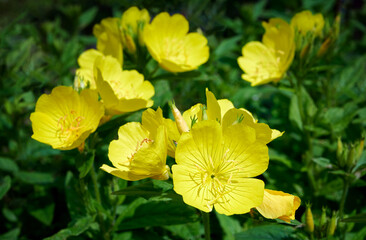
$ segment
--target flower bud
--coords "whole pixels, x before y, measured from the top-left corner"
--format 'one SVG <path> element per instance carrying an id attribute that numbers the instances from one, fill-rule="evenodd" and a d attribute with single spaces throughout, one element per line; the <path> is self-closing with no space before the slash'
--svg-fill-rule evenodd
<path id="1" fill-rule="evenodd" d="M 332 216 L 332 218 L 330 220 L 327 231 L 327 237 L 333 236 L 337 225 L 337 214 L 334 210 Z"/>
<path id="2" fill-rule="evenodd" d="M 350 169 L 354 166 L 355 160 L 355 154 L 356 150 L 354 146 L 352 144 L 349 149 L 347 158 L 346 163 L 348 168 Z"/>
<path id="3" fill-rule="evenodd" d="M 342 138 L 338 138 L 337 146 L 337 150 L 336 154 L 337 152 L 337 158 L 339 162 L 342 157 L 343 149 L 343 145 L 341 139 Z"/>
<path id="4" fill-rule="evenodd" d="M 310 45 L 308 44 L 301 50 L 300 57 L 302 59 L 304 59 L 307 55 L 309 51 L 310 47 Z"/>
<path id="5" fill-rule="evenodd" d="M 327 218 L 326 213 L 327 208 L 325 207 L 322 208 L 322 213 L 320 221 L 320 225 L 321 229 L 327 222 Z"/>
<path id="6" fill-rule="evenodd" d="M 331 38 L 329 36 L 322 44 L 317 53 L 317 55 L 318 57 L 322 57 L 329 49 L 333 42 Z"/>
<path id="7" fill-rule="evenodd" d="M 184 119 L 179 110 L 175 105 L 174 103 L 169 103 L 171 109 L 178 129 L 180 133 L 187 132 L 189 132 L 189 128 L 187 124 Z"/>
<path id="8" fill-rule="evenodd" d="M 305 230 L 310 233 L 313 233 L 314 231 L 314 224 L 313 217 L 311 209 L 311 205 L 309 204 L 308 203 L 306 207 L 305 218 Z"/>
<path id="9" fill-rule="evenodd" d="M 357 152 L 357 156 L 356 158 L 357 160 L 360 159 L 361 156 L 363 152 L 364 146 L 364 140 L 366 139 L 362 139 L 359 144 Z"/>

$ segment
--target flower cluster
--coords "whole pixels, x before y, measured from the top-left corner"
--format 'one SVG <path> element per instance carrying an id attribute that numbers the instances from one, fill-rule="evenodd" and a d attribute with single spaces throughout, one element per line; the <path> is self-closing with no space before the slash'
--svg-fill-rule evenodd
<path id="1" fill-rule="evenodd" d="M 293 220 L 295 212 L 301 203 L 298 197 L 279 191 L 265 189 L 265 183 L 256 177 L 265 172 L 269 165 L 268 144 L 284 133 L 271 128 L 266 124 L 258 122 L 249 111 L 243 108 L 235 108 L 232 102 L 227 99 L 217 99 L 213 93 L 206 89 L 206 104 L 197 103 L 182 114 L 172 103 L 171 107 L 176 121 L 164 118 L 162 109 L 152 110 L 155 88 L 144 76 L 145 72 L 137 69 L 124 68 L 125 56 L 137 66 L 141 59 L 149 59 L 146 54 L 150 55 L 162 69 L 173 73 L 193 71 L 208 60 L 209 52 L 206 38 L 200 33 L 188 33 L 189 25 L 184 16 L 179 14 L 170 15 L 165 12 L 158 14 L 150 23 L 150 16 L 147 10 L 131 7 L 119 18 L 106 18 L 94 27 L 93 32 L 97 40 L 96 49 L 88 49 L 79 56 L 74 88 L 63 86 L 55 87 L 49 95 L 45 94 L 39 98 L 35 111 L 30 117 L 34 133 L 32 137 L 57 149 L 66 150 L 82 147 L 88 136 L 96 130 L 99 125 L 111 116 L 128 113 L 147 108 L 143 113 L 141 122 L 128 122 L 118 129 L 118 139 L 110 142 L 108 155 L 113 167 L 103 163 L 101 169 L 124 180 L 135 181 L 147 178 L 162 180 L 172 179 L 175 192 L 182 195 L 184 202 L 205 212 L 215 211 L 227 215 L 248 213 L 254 207 L 266 218 L 279 218 L 285 221 Z M 277 82 L 282 78 L 292 61 L 295 51 L 294 28 L 303 34 L 305 30 L 299 28 L 303 25 L 295 23 L 303 18 L 297 17 L 291 25 L 280 19 L 273 19 L 262 24 L 266 31 L 261 42 L 251 42 L 243 47 L 243 56 L 238 59 L 239 65 L 245 72 L 243 79 L 251 82 L 253 86 L 272 81 Z M 314 22 L 314 27 L 306 29 L 319 35 L 319 24 Z M 168 155 L 175 159 L 175 164 L 169 166 L 166 161 Z"/>
<path id="2" fill-rule="evenodd" d="M 279 18 L 273 18 L 268 21 L 270 22 L 262 22 L 265 32 L 262 38 L 262 42 L 254 41 L 247 43 L 242 49 L 242 56 L 238 58 L 238 63 L 240 67 L 244 72 L 242 75 L 242 79 L 251 83 L 251 86 L 256 86 L 272 82 L 276 83 L 284 77 L 294 58 L 295 50 L 300 50 L 304 49 L 304 52 L 300 53 L 302 57 L 308 50 L 309 44 L 317 37 L 321 37 L 323 32 L 324 22 L 323 16 L 319 13 L 314 15 L 309 11 L 304 11 L 295 15 L 291 20 L 290 24 Z"/>

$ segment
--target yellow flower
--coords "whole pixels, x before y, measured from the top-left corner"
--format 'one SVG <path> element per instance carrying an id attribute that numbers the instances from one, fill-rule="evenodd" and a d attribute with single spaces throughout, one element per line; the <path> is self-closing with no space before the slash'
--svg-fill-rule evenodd
<path id="1" fill-rule="evenodd" d="M 148 81 L 144 81 L 143 75 L 134 70 L 128 70 L 122 71 L 121 67 L 116 59 L 110 56 L 105 57 L 98 57 L 94 66 L 94 74 L 97 88 L 107 111 L 110 115 L 136 111 L 145 108 L 153 106 L 153 102 L 150 98 L 154 95 L 154 86 Z"/>
<path id="2" fill-rule="evenodd" d="M 95 91 L 87 89 L 82 91 L 80 95 L 70 87 L 60 86 L 53 89 L 50 95 L 44 94 L 37 100 L 35 112 L 32 113 L 30 117 L 32 124 L 33 133 L 32 138 L 40 142 L 51 145 L 54 149 L 69 150 L 80 146 L 91 133 L 95 131 L 101 118 L 104 114 L 103 104 L 98 101 L 98 96 Z"/>
<path id="3" fill-rule="evenodd" d="M 156 135 L 156 131 L 160 125 L 164 125 L 167 130 L 167 139 L 168 137 L 167 147 L 168 155 L 174 158 L 175 156 L 176 143 L 179 139 L 180 138 L 180 134 L 175 123 L 170 119 L 165 119 L 163 116 L 161 108 L 160 107 L 155 111 L 150 108 L 144 111 L 142 115 L 142 124 L 152 135 Z"/>
<path id="4" fill-rule="evenodd" d="M 166 164 L 167 147 L 166 136 L 166 131 L 164 126 L 158 127 L 154 136 L 145 128 L 140 123 L 134 122 L 130 122 L 120 127 L 118 133 L 118 140 L 114 140 L 110 143 L 108 156 L 114 167 L 103 164 L 101 169 L 113 175 L 126 180 L 134 181 L 146 178 L 150 178 L 162 180 L 165 180 L 169 178 L 169 168 Z"/>
<path id="5" fill-rule="evenodd" d="M 100 52 L 94 49 L 90 49 L 85 51 L 79 56 L 78 61 L 80 68 L 76 70 L 76 74 L 74 82 L 74 88 L 78 90 L 88 87 L 91 89 L 96 89 L 96 85 L 94 80 L 93 69 L 94 63 L 97 57 L 102 56 L 104 55 Z"/>
<path id="6" fill-rule="evenodd" d="M 134 53 L 136 50 L 136 41 L 140 46 L 144 46 L 143 34 L 143 30 L 146 24 L 150 23 L 150 17 L 149 12 L 145 9 L 139 10 L 136 6 L 131 7 L 122 14 L 121 24 L 123 36 L 122 40 L 125 48 L 131 53 Z"/>
<path id="7" fill-rule="evenodd" d="M 263 22 L 262 24 L 265 29 L 265 34 L 263 35 L 262 42 L 255 41 L 247 43 L 242 49 L 243 56 L 238 58 L 238 63 L 241 69 L 245 72 L 241 77 L 245 80 L 251 82 L 251 86 L 255 86 L 272 82 L 276 82 L 280 81 L 293 61 L 295 51 L 294 34 L 293 30 L 288 23 L 278 18 L 274 18 L 267 22 Z"/>
<path id="8" fill-rule="evenodd" d="M 172 166 L 173 176 L 174 190 L 183 197 L 185 203 L 206 212 L 210 212 L 214 207 L 217 212 L 227 215 L 248 213 L 251 208 L 259 206 L 262 203 L 264 191 L 264 185 L 263 181 L 253 178 L 264 172 L 268 166 L 268 147 L 263 143 L 256 140 L 256 131 L 250 127 L 237 124 L 223 129 L 218 122 L 210 120 L 195 123 L 190 132 L 183 133 L 178 143 L 175 156 L 177 164 Z"/>
<path id="9" fill-rule="evenodd" d="M 295 14 L 291 20 L 291 25 L 294 29 L 295 31 L 299 32 L 302 36 L 306 36 L 309 32 L 310 33 L 316 36 L 321 36 L 324 25 L 324 19 L 322 14 L 320 13 L 313 15 L 311 11 L 307 10 L 306 10 L 299 13 Z"/>
<path id="10" fill-rule="evenodd" d="M 175 14 L 171 16 L 166 12 L 164 12 L 157 15 L 150 24 L 146 25 L 144 31 L 144 41 L 151 55 L 160 65 L 164 69 L 171 72 L 184 72 L 196 69 L 208 60 L 209 54 L 209 49 L 207 45 L 207 39 L 202 35 L 198 33 L 188 33 L 189 27 L 188 22 L 182 14 Z"/>
<path id="11" fill-rule="evenodd" d="M 120 24 L 120 18 L 104 18 L 100 24 L 96 24 L 93 29 L 93 33 L 97 39 L 97 49 L 105 55 L 107 56 L 109 55 L 115 57 L 122 67 L 123 63 L 123 48 L 121 39 Z"/>
<path id="12" fill-rule="evenodd" d="M 262 214 L 265 218 L 274 219 L 280 219 L 289 222 L 295 219 L 295 211 L 299 208 L 301 201 L 298 197 L 281 191 L 277 191 L 265 189 L 264 194 L 263 203 L 259 206 L 255 208 L 260 212 L 261 216 Z"/>

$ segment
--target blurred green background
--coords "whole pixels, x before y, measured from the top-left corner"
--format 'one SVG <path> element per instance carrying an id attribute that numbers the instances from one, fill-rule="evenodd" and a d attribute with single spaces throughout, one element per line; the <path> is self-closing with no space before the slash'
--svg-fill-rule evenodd
<path id="1" fill-rule="evenodd" d="M 119 0 L 95 1 L 20 1 L 0 0 L 0 201 L 0 239 L 41 239 L 52 236 L 63 229 L 67 232 L 58 239 L 73 239 L 104 239 L 98 235 L 99 226 L 86 216 L 78 195 L 77 172 L 78 150 L 61 152 L 30 138 L 32 132 L 29 117 L 40 95 L 51 91 L 53 87 L 60 85 L 72 86 L 77 65 L 77 58 L 86 49 L 95 47 L 96 40 L 92 34 L 93 26 L 104 18 L 112 16 L 118 17 L 131 6 L 147 9 L 152 17 L 163 11 L 183 14 L 190 22 L 190 31 L 195 31 L 199 28 L 207 38 L 210 49 L 210 60 L 197 71 L 184 75 L 186 79 L 172 78 L 153 81 L 156 91 L 154 108 L 161 107 L 168 118 L 169 114 L 168 100 L 173 99 L 182 111 L 199 102 L 205 103 L 205 88 L 209 88 L 218 99 L 228 98 L 238 107 L 244 107 L 253 113 L 260 121 L 285 132 L 284 136 L 270 144 L 271 165 L 263 177 L 267 187 L 284 191 L 301 197 L 302 205 L 297 212 L 296 219 L 302 221 L 305 202 L 312 202 L 313 217 L 320 218 L 322 206 L 328 207 L 328 217 L 333 209 L 337 211 L 343 188 L 341 176 L 335 172 L 337 141 L 339 136 L 345 144 L 350 144 L 361 138 L 366 124 L 366 1 L 317 1 L 313 0 L 299 1 L 203 1 L 188 0 L 184 1 L 123 1 Z M 312 72 L 306 83 L 316 107 L 323 106 L 324 112 L 318 112 L 313 127 L 315 168 L 318 188 L 315 193 L 309 185 L 301 160 L 306 144 L 302 134 L 290 112 L 290 99 L 293 94 L 285 77 L 280 86 L 268 85 L 253 87 L 241 79 L 242 72 L 237 63 L 243 45 L 249 41 L 260 40 L 264 31 L 260 23 L 273 17 L 280 17 L 289 21 L 294 14 L 305 9 L 322 13 L 329 27 L 337 14 L 341 14 L 341 32 L 337 44 L 330 55 L 318 63 L 324 70 Z M 195 211 L 191 208 L 183 220 L 170 221 L 169 216 L 182 213 L 167 208 L 153 214 L 148 206 L 135 212 L 131 206 L 136 203 L 137 196 L 130 196 L 125 199 L 109 197 L 110 192 L 131 184 L 108 175 L 96 168 L 100 183 L 107 199 L 103 209 L 110 209 L 109 202 L 121 201 L 120 207 L 114 210 L 120 214 L 130 209 L 121 224 L 141 218 L 141 212 L 145 211 L 151 222 L 135 224 L 141 231 L 132 226 L 121 228 L 109 237 L 116 239 L 201 239 L 203 231 Z M 231 217 L 212 215 L 213 239 L 256 239 L 250 229 L 261 226 L 261 219 L 252 219 L 248 215 Z M 361 167 L 366 161 L 365 153 L 363 153 L 354 182 L 349 191 L 344 212 L 351 215 L 365 212 L 365 172 Z M 366 230 L 363 224 L 347 224 L 347 239 L 363 239 L 366 235 Z M 301 230 L 276 229 L 278 238 L 272 239 L 306 239 L 306 235 Z M 97 152 L 95 167 L 107 162 L 107 142 Z M 328 103 L 320 91 L 324 78 L 328 82 L 333 97 Z M 142 110 L 118 122 L 119 126 L 128 121 L 139 121 Z M 111 140 L 115 137 L 116 130 L 108 134 L 101 128 L 99 135 Z M 167 218 L 158 225 L 150 224 L 160 217 Z"/>

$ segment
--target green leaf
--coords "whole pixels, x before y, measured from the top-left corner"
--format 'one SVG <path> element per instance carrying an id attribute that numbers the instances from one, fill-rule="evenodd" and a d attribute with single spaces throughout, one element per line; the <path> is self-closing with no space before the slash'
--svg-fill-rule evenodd
<path id="1" fill-rule="evenodd" d="M 30 172 L 20 171 L 16 173 L 16 177 L 20 180 L 26 183 L 31 184 L 48 184 L 53 183 L 55 179 L 53 175 L 51 173 L 37 172 Z"/>
<path id="2" fill-rule="evenodd" d="M 366 227 L 363 228 L 355 234 L 353 235 L 352 240 L 356 240 L 365 239 L 366 235 Z"/>
<path id="3" fill-rule="evenodd" d="M 5 176 L 0 183 L 0 200 L 2 199 L 11 187 L 11 177 L 9 176 Z"/>
<path id="4" fill-rule="evenodd" d="M 138 207 L 134 210 L 134 214 L 130 217 L 126 217 L 117 227 L 118 231 L 132 229 L 155 226 L 173 225 L 187 223 L 197 221 L 199 218 L 195 209 L 187 205 L 180 199 L 170 199 L 156 200 L 150 199 L 152 200 L 145 200 L 145 202 L 141 202 Z"/>
<path id="5" fill-rule="evenodd" d="M 226 56 L 229 53 L 235 51 L 235 50 L 237 47 L 237 42 L 242 39 L 242 36 L 236 36 L 229 38 L 222 41 L 221 42 L 217 47 L 214 52 L 217 58 L 218 57 Z"/>
<path id="6" fill-rule="evenodd" d="M 309 94 L 303 86 L 301 89 L 301 91 L 302 103 L 306 112 L 307 116 L 308 117 L 313 118 L 315 115 L 317 111 L 317 109 L 316 105 L 315 105 L 313 100 Z"/>
<path id="7" fill-rule="evenodd" d="M 77 219 L 83 216 L 85 216 L 86 212 L 85 199 L 81 198 L 81 194 L 80 183 L 79 181 L 84 181 L 81 179 L 78 181 L 73 175 L 70 171 L 66 173 L 65 182 L 65 189 L 66 199 L 67 205 L 71 219 Z"/>
<path id="8" fill-rule="evenodd" d="M 13 172 L 13 173 L 18 171 L 19 169 L 15 161 L 9 158 L 4 157 L 0 157 L 0 170 L 8 171 L 9 172 Z"/>
<path id="9" fill-rule="evenodd" d="M 87 153 L 80 154 L 77 158 L 76 161 L 76 166 L 79 172 L 79 178 L 83 178 L 86 176 L 93 166 L 95 155 L 95 150 L 92 151 Z"/>
<path id="10" fill-rule="evenodd" d="M 289 118 L 293 125 L 297 127 L 300 131 L 301 130 L 303 129 L 303 125 L 300 112 L 299 110 L 298 99 L 296 95 L 294 94 L 291 98 L 290 102 L 289 117 Z"/>
<path id="11" fill-rule="evenodd" d="M 14 212 L 9 209 L 5 207 L 2 210 L 3 215 L 8 221 L 12 222 L 16 222 L 18 219 L 16 215 L 15 216 Z"/>
<path id="12" fill-rule="evenodd" d="M 234 240 L 235 238 L 235 234 L 238 233 L 243 230 L 241 226 L 239 221 L 235 219 L 235 218 L 220 214 L 216 212 L 216 215 L 221 226 L 225 233 L 225 235 L 224 240 Z"/>
<path id="13" fill-rule="evenodd" d="M 340 221 L 347 222 L 363 223 L 366 223 L 366 213 L 362 213 L 351 217 L 346 218 Z"/>
<path id="14" fill-rule="evenodd" d="M 254 5 L 253 10 L 252 21 L 254 21 L 252 22 L 257 21 L 257 20 L 262 13 L 264 9 L 266 4 L 267 4 L 267 0 L 262 0 L 258 2 Z"/>
<path id="15" fill-rule="evenodd" d="M 154 81 L 155 94 L 152 99 L 154 102 L 154 106 L 158 106 L 162 107 L 169 101 L 173 99 L 173 95 L 170 88 L 169 83 L 167 80 L 159 80 L 155 82 Z"/>
<path id="16" fill-rule="evenodd" d="M 141 184 L 125 188 L 121 190 L 113 192 L 112 194 L 117 195 L 137 196 L 142 197 L 146 199 L 153 197 L 160 196 L 167 191 L 173 189 L 173 185 L 167 182 L 166 182 L 154 180 L 152 181 L 146 182 Z"/>
<path id="17" fill-rule="evenodd" d="M 244 232 L 239 233 L 235 235 L 235 239 L 238 240 L 256 239 L 267 240 L 275 240 L 288 239 L 292 239 L 292 234 L 295 231 L 293 227 L 276 224 L 272 224 L 268 225 L 263 225 L 255 227 L 252 228 Z"/>
<path id="18" fill-rule="evenodd" d="M 0 240 L 14 240 L 18 239 L 18 237 L 20 233 L 20 228 L 16 228 L 4 234 L 0 235 Z"/>
<path id="19" fill-rule="evenodd" d="M 53 203 L 50 204 L 44 207 L 37 209 L 35 209 L 29 210 L 29 213 L 38 220 L 47 226 L 50 226 L 52 222 L 54 214 L 54 212 L 55 204 Z"/>
<path id="20" fill-rule="evenodd" d="M 92 7 L 84 12 L 79 18 L 79 26 L 81 30 L 91 23 L 94 19 L 98 11 L 98 8 L 96 7 Z"/>
<path id="21" fill-rule="evenodd" d="M 320 166 L 324 168 L 331 168 L 332 166 L 332 164 L 331 164 L 329 159 L 321 157 L 317 158 L 313 158 L 313 161 Z"/>
<path id="22" fill-rule="evenodd" d="M 191 223 L 181 224 L 177 225 L 163 226 L 164 229 L 166 229 L 171 232 L 173 236 L 177 236 L 183 239 L 192 239 L 190 240 L 197 239 L 201 239 L 201 235 L 204 234 L 202 230 L 201 232 L 201 226 L 200 222 L 195 222 Z"/>
<path id="23" fill-rule="evenodd" d="M 81 218 L 70 224 L 70 227 L 61 230 L 57 233 L 49 237 L 44 239 L 45 240 L 63 240 L 68 238 L 69 237 L 74 236 L 78 236 L 84 232 L 89 229 L 90 226 L 93 221 L 93 218 L 90 216 L 86 216 L 88 217 Z"/>

